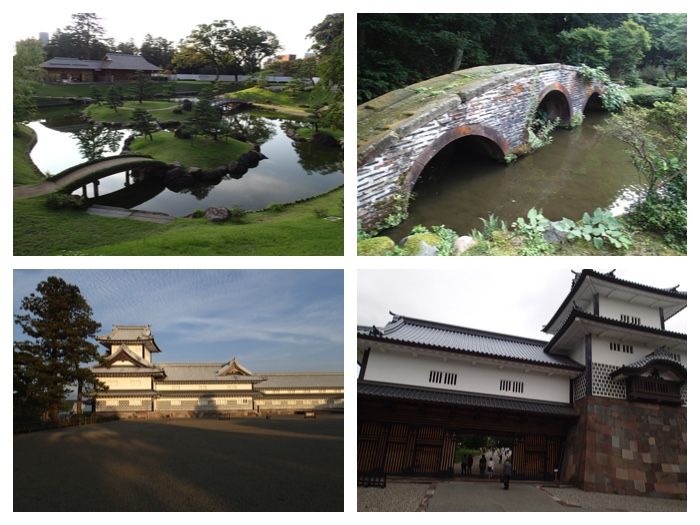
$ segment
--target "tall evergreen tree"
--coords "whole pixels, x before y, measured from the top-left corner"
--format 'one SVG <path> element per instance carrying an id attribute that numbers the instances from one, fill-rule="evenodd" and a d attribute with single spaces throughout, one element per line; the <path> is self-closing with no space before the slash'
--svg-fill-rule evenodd
<path id="1" fill-rule="evenodd" d="M 30 339 L 23 341 L 15 341 L 13 345 L 13 376 L 14 388 L 24 406 L 40 411 L 48 411 L 52 420 L 57 422 L 59 417 L 59 407 L 71 387 L 77 385 L 81 392 L 84 386 L 105 387 L 102 383 L 95 379 L 91 371 L 81 366 L 101 359 L 97 346 L 87 340 L 95 337 L 102 325 L 92 319 L 92 310 L 77 286 L 66 283 L 63 279 L 51 275 L 47 280 L 39 283 L 35 292 L 22 299 L 21 310 L 28 313 L 15 315 L 15 321 Z"/>

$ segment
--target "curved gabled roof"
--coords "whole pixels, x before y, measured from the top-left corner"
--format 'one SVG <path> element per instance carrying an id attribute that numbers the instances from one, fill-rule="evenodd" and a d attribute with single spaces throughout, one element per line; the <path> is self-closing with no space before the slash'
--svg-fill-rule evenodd
<path id="1" fill-rule="evenodd" d="M 585 269 L 580 272 L 571 271 L 574 275 L 570 291 L 550 320 L 541 330 L 546 333 L 554 333 L 558 331 L 575 306 L 575 301 L 588 297 L 594 292 L 601 293 L 607 296 L 613 296 L 630 303 L 635 303 L 658 307 L 663 311 L 664 320 L 668 320 L 686 307 L 687 303 L 687 293 L 678 290 L 678 286 L 667 288 L 658 288 L 617 278 L 614 274 L 614 270 L 606 273 L 597 272 L 590 269 Z"/>
<path id="2" fill-rule="evenodd" d="M 112 345 L 118 343 L 128 343 L 143 344 L 152 353 L 161 351 L 155 341 L 151 331 L 150 325 L 140 325 L 136 326 L 124 325 L 112 325 L 112 333 L 105 335 L 100 335 L 96 337 L 97 341 L 107 348 L 111 348 Z"/>
<path id="3" fill-rule="evenodd" d="M 687 378 L 687 369 L 680 363 L 667 351 L 666 347 L 661 347 L 639 360 L 621 367 L 609 376 L 613 378 L 620 376 L 625 377 L 631 375 L 639 375 L 652 368 L 659 368 L 672 371 L 684 380 Z"/>
<path id="4" fill-rule="evenodd" d="M 566 357 L 547 354 L 543 351 L 548 342 L 515 336 L 479 330 L 401 316 L 391 313 L 395 317 L 383 329 L 363 327 L 358 327 L 358 339 L 388 342 L 410 346 L 442 350 L 458 353 L 525 362 L 540 365 L 579 370 L 584 368 Z"/>

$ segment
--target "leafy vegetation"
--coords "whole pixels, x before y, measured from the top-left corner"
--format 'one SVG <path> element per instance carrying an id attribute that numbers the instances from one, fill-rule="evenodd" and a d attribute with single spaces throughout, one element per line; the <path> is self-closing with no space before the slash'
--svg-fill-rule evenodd
<path id="1" fill-rule="evenodd" d="M 654 13 L 636 14 L 614 13 L 520 13 L 420 14 L 416 13 L 384 14 L 366 13 L 358 15 L 358 87 L 357 102 L 362 103 L 393 90 L 454 71 L 483 65 L 512 63 L 537 64 L 560 62 L 604 68 L 613 79 L 631 78 L 638 69 L 653 68 L 659 72 L 657 77 L 678 83 L 687 70 L 687 15 L 683 13 Z"/>
<path id="2" fill-rule="evenodd" d="M 628 248 L 632 243 L 632 241 L 623 229 L 621 223 L 614 217 L 610 211 L 603 212 L 600 208 L 597 208 L 592 216 L 585 212 L 581 221 L 577 223 L 567 218 L 563 218 L 562 222 L 553 223 L 554 229 L 565 233 L 569 236 L 576 238 L 581 238 L 587 241 L 592 241 L 596 249 L 602 249 L 606 241 L 613 245 L 616 248 Z"/>

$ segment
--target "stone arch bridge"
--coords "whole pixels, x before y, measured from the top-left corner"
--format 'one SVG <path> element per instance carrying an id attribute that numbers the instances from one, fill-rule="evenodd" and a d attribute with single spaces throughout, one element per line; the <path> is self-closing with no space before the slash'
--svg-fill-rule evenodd
<path id="1" fill-rule="evenodd" d="M 528 127 L 535 112 L 545 111 L 549 118 L 559 117 L 562 123 L 567 123 L 583 111 L 592 95 L 598 100 L 603 91 L 603 84 L 578 75 L 579 68 L 561 64 L 529 65 L 506 64 L 473 68 L 451 73 L 400 89 L 376 98 L 358 107 L 358 164 L 357 185 L 358 215 L 363 231 L 371 230 L 396 209 L 397 202 L 404 202 L 427 163 L 443 148 L 457 139 L 468 137 L 483 154 L 501 160 L 508 154 L 523 155 L 530 151 Z"/>

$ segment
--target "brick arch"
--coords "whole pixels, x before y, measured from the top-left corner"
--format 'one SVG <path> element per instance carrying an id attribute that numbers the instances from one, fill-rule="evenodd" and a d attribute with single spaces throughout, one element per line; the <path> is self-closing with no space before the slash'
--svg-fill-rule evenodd
<path id="1" fill-rule="evenodd" d="M 604 88 L 598 85 L 593 85 L 587 92 L 585 98 L 584 96 L 583 102 L 581 108 L 581 113 L 586 107 L 591 97 L 595 94 L 602 98 L 604 92 Z"/>
<path id="2" fill-rule="evenodd" d="M 573 106 L 570 93 L 566 87 L 559 82 L 553 82 L 539 90 L 538 99 L 538 107 L 544 102 L 547 97 L 550 101 L 550 107 L 545 107 L 550 116 L 559 117 L 562 122 L 569 122 L 573 113 Z M 550 98 L 549 95 L 555 95 Z"/>
<path id="3" fill-rule="evenodd" d="M 492 128 L 478 124 L 470 124 L 451 129 L 441 135 L 425 148 L 414 161 L 406 179 L 407 189 L 411 190 L 425 167 L 436 154 L 449 144 L 458 139 L 469 136 L 480 137 L 490 141 L 482 145 L 493 149 L 490 153 L 498 150 L 497 156 L 502 158 L 509 149 L 507 141 L 499 132 Z"/>

